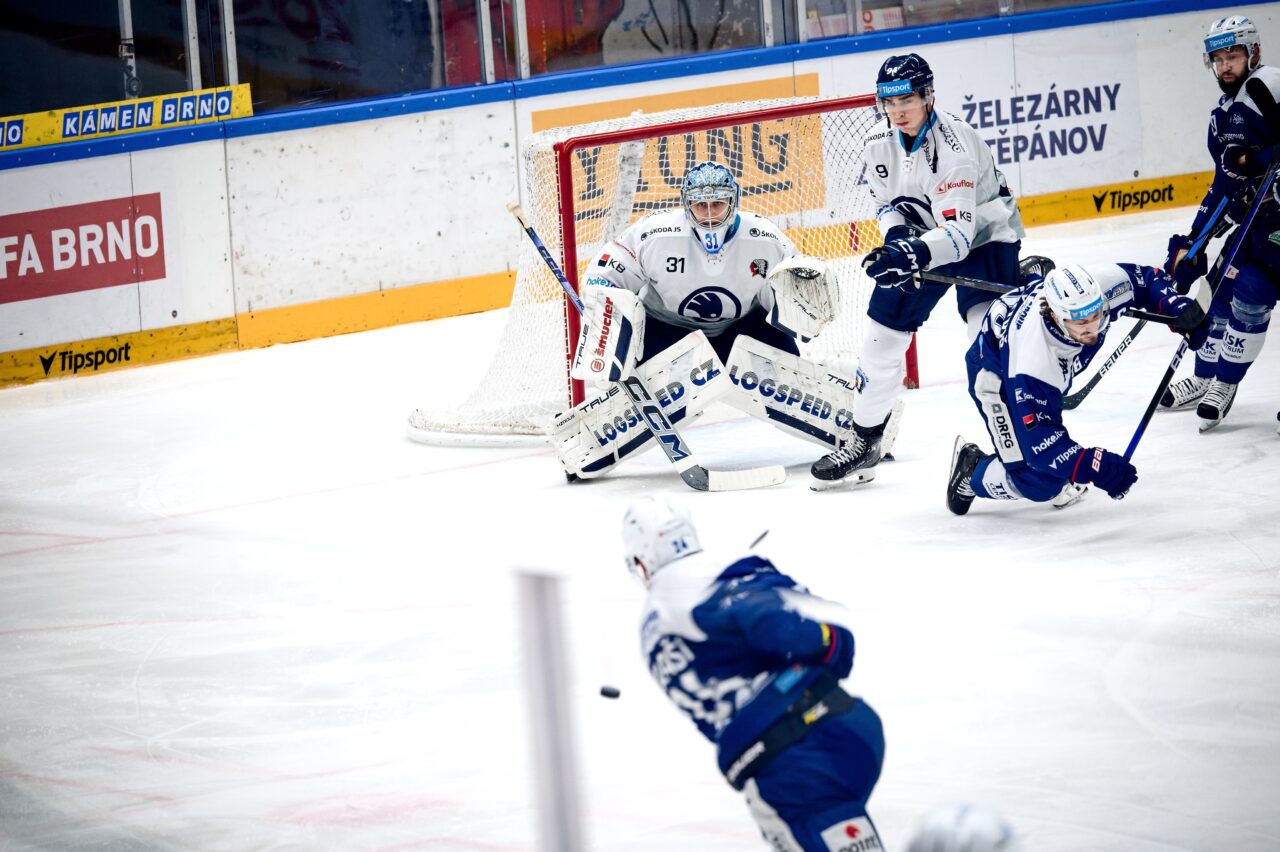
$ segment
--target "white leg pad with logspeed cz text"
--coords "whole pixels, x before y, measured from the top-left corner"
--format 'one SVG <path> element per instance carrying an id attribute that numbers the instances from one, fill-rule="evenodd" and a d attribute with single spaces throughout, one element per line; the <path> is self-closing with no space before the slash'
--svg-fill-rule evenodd
<path id="1" fill-rule="evenodd" d="M 725 367 L 731 387 L 723 401 L 788 433 L 830 449 L 838 447 L 853 432 L 852 407 L 855 396 L 855 378 L 765 344 L 748 336 L 737 337 Z"/>
<path id="2" fill-rule="evenodd" d="M 598 477 L 623 460 L 641 452 L 654 443 L 653 435 L 620 386 L 616 384 L 557 416 L 548 430 L 548 439 L 568 474 L 581 479 Z M 677 426 L 704 410 L 731 388 L 725 370 L 703 332 L 696 330 L 640 365 L 636 371 L 670 422 Z"/>

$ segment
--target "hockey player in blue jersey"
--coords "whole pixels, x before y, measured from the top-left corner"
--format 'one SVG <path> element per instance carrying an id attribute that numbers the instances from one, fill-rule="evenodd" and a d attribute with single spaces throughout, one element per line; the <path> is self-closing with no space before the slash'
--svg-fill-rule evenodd
<path id="1" fill-rule="evenodd" d="M 1208 148 L 1215 164 L 1215 176 L 1188 233 L 1171 237 L 1166 267 L 1183 285 L 1206 273 L 1203 253 L 1185 263 L 1181 262 L 1196 236 L 1212 225 L 1212 214 L 1225 202 L 1227 215 L 1239 222 L 1248 207 L 1247 201 L 1274 158 L 1280 138 L 1280 69 L 1261 65 L 1261 45 L 1256 26 L 1244 16 L 1232 15 L 1212 22 L 1204 40 L 1204 60 L 1224 93 L 1209 120 Z M 1197 350 L 1193 375 L 1172 384 L 1161 400 L 1161 408 L 1174 411 L 1196 405 L 1202 433 L 1218 425 L 1228 413 L 1240 382 L 1263 346 L 1280 279 L 1280 247 L 1269 239 L 1280 226 L 1280 211 L 1273 198 L 1266 198 L 1233 264 L 1236 272 L 1224 275 L 1212 307 L 1213 322 L 1207 342 Z"/>
<path id="2" fill-rule="evenodd" d="M 1127 458 L 1099 447 L 1084 448 L 1069 435 L 1062 419 L 1062 400 L 1075 376 L 1084 370 L 1099 351 L 1108 326 L 1127 306 L 1179 319 L 1178 326 L 1192 326 L 1188 336 L 1197 344 L 1207 327 L 1208 288 L 1197 284 L 1196 299 L 1178 293 L 1171 278 L 1160 269 L 1127 264 L 1070 265 L 1050 271 L 1043 279 L 1031 278 L 1024 286 L 994 301 L 966 357 L 971 395 L 985 421 L 997 454 L 985 454 L 975 445 L 957 437 L 947 487 L 947 507 L 958 516 L 967 513 L 975 497 L 1051 502 L 1068 483 L 1082 486 L 1090 483 L 1119 500 L 1137 480 L 1137 471 Z"/>
<path id="3" fill-rule="evenodd" d="M 815 597 L 766 559 L 750 554 L 728 561 L 703 551 L 688 511 L 663 499 L 645 498 L 630 506 L 623 517 L 622 534 L 627 567 L 649 588 L 641 629 L 642 652 L 653 677 L 666 695 L 717 748 L 719 767 L 729 784 L 744 793 L 750 811 L 771 848 L 785 852 L 865 852 L 884 849 L 865 807 L 881 771 L 885 741 L 879 717 L 866 703 L 844 691 L 838 682 L 851 672 L 854 654 L 853 633 L 833 619 L 848 616 L 842 607 Z"/>

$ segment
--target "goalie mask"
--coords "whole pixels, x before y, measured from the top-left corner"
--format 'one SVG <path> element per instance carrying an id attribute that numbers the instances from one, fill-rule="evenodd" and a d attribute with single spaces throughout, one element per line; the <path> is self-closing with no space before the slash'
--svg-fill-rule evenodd
<path id="1" fill-rule="evenodd" d="M 718 254 L 736 229 L 738 204 L 740 200 L 741 190 L 729 169 L 722 165 L 710 161 L 697 164 L 686 173 L 681 190 L 681 200 L 686 214 L 703 249 L 709 254 Z"/>
<path id="2" fill-rule="evenodd" d="M 632 504 L 625 512 L 622 524 L 624 558 L 629 571 L 648 586 L 655 574 L 672 562 L 702 550 L 689 512 L 686 508 L 674 504 L 663 498 L 646 497 Z"/>
<path id="3" fill-rule="evenodd" d="M 1109 306 L 1100 284 L 1086 269 L 1078 265 L 1070 264 L 1053 270 L 1045 277 L 1043 295 L 1050 315 L 1058 330 L 1077 342 L 1089 344 L 1095 342 L 1081 337 L 1100 337 L 1109 322 Z"/>

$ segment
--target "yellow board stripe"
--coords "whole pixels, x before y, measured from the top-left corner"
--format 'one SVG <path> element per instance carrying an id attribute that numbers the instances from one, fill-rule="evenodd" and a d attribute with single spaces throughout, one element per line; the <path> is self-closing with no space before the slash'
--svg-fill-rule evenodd
<path id="1" fill-rule="evenodd" d="M 484 311 L 509 305 L 514 283 L 514 273 L 506 272 L 406 287 L 242 314 L 226 319 L 0 354 L 0 387 L 29 383 L 49 378 L 87 374 L 226 351 L 253 348 Z M 1207 172 L 1019 198 L 1025 225 L 1037 226 L 1126 213 L 1198 205 L 1213 177 Z M 791 234 L 802 250 L 809 238 L 804 234 Z M 877 240 L 873 222 L 868 222 L 867 239 Z M 845 232 L 848 226 L 825 226 Z M 859 242 L 865 229 L 858 227 Z"/>

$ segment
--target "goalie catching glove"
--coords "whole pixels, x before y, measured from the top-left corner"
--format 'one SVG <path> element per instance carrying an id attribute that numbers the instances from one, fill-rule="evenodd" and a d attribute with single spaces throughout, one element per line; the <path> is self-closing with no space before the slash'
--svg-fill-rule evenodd
<path id="1" fill-rule="evenodd" d="M 580 334 L 570 375 L 595 388 L 630 377 L 643 349 L 645 310 L 640 298 L 629 290 L 612 286 L 589 285 L 582 289 L 583 309 Z"/>
<path id="2" fill-rule="evenodd" d="M 839 296 L 837 283 L 822 259 L 803 255 L 795 255 L 777 264 L 767 275 L 772 289 L 774 305 L 768 318 L 771 324 L 806 341 L 818 335 L 837 315 L 839 308 Z"/>

